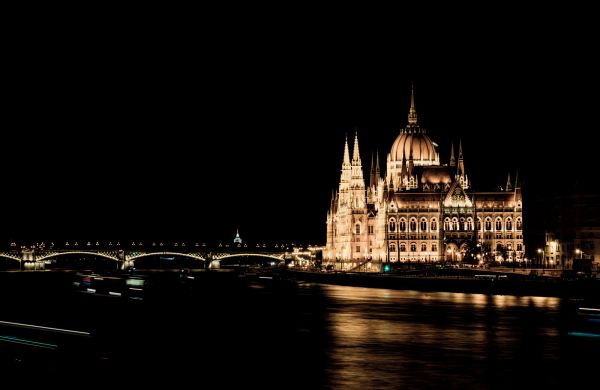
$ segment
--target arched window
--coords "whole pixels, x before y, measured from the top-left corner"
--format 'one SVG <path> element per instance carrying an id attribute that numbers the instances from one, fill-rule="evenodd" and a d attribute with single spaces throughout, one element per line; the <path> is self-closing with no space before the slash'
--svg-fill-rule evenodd
<path id="1" fill-rule="evenodd" d="M 497 251 L 501 251 L 503 249 L 503 245 L 500 243 L 498 243 L 496 247 L 496 248 Z"/>
<path id="2" fill-rule="evenodd" d="M 400 222 L 400 230 L 401 232 L 405 232 L 406 230 L 406 221 L 403 219 L 401 219 Z"/>
<path id="3" fill-rule="evenodd" d="M 473 222 L 472 218 L 468 218 L 466 222 L 466 229 L 464 230 L 471 231 L 473 230 Z"/>
<path id="4" fill-rule="evenodd" d="M 426 252 L 427 250 L 427 245 L 424 243 L 422 243 L 421 246 L 421 252 Z"/>
<path id="5" fill-rule="evenodd" d="M 413 232 L 417 230 L 417 224 L 415 219 L 411 219 L 410 224 L 410 231 L 414 231 Z"/>
<path id="6" fill-rule="evenodd" d="M 508 231 L 512 231 L 512 219 L 508 218 L 506 221 L 506 230 Z"/>
<path id="7" fill-rule="evenodd" d="M 402 252 L 406 252 L 406 244 L 404 243 L 400 243 L 400 251 Z"/>
<path id="8" fill-rule="evenodd" d="M 502 230 L 502 222 L 500 218 L 496 219 L 496 223 L 495 226 L 496 224 L 495 228 L 496 226 L 496 231 L 498 231 Z"/>
<path id="9" fill-rule="evenodd" d="M 357 234 L 361 234 L 361 228 L 360 224 L 357 223 L 355 226 L 355 233 Z"/>
<path id="10" fill-rule="evenodd" d="M 414 242 L 410 244 L 410 248 L 411 252 L 416 252 L 416 242 L 415 244 Z"/>
<path id="11" fill-rule="evenodd" d="M 481 219 L 479 218 L 477 218 L 477 229 L 475 230 L 480 231 L 481 229 Z"/>
<path id="12" fill-rule="evenodd" d="M 390 252 L 396 252 L 396 245 L 395 243 L 391 243 L 389 247 Z"/>
<path id="13" fill-rule="evenodd" d="M 486 231 L 490 231 L 492 229 L 492 225 L 490 217 L 489 219 L 488 217 L 485 221 L 485 229 Z"/>
<path id="14" fill-rule="evenodd" d="M 448 231 L 451 230 L 451 225 L 449 217 L 448 219 L 447 217 L 444 221 L 444 230 Z"/>
<path id="15" fill-rule="evenodd" d="M 431 231 L 437 231 L 437 221 L 434 219 L 432 219 L 431 222 Z"/>
<path id="16" fill-rule="evenodd" d="M 422 219 L 420 223 L 420 228 L 422 232 L 428 231 L 427 230 L 427 223 L 426 219 Z"/>
<path id="17" fill-rule="evenodd" d="M 389 220 L 389 231 L 391 232 L 395 232 L 396 230 L 396 222 L 394 218 L 393 218 Z"/>
<path id="18" fill-rule="evenodd" d="M 522 230 L 522 222 L 521 218 L 518 218 L 516 221 L 516 230 Z"/>
<path id="19" fill-rule="evenodd" d="M 519 243 L 517 245 L 517 251 L 522 251 L 522 245 L 523 244 Z"/>
<path id="20" fill-rule="evenodd" d="M 457 218 L 453 218 L 452 220 L 453 230 L 454 230 L 458 231 L 459 229 L 459 225 L 458 220 Z"/>

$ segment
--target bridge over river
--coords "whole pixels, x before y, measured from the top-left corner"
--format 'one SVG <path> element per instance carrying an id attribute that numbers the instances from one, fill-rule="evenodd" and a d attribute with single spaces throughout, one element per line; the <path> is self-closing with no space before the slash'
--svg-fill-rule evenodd
<path id="1" fill-rule="evenodd" d="M 8 248 L 0 249 L 0 265 L 3 264 L 3 268 L 36 269 L 44 269 L 61 262 L 63 258 L 93 259 L 108 263 L 107 267 L 115 269 L 127 269 L 147 259 L 161 259 L 167 261 L 175 259 L 186 259 L 188 264 L 193 264 L 193 268 L 219 268 L 222 264 L 229 264 L 238 261 L 252 259 L 259 261 L 267 261 L 279 263 L 287 260 L 304 259 L 308 252 L 301 252 L 292 245 L 284 244 L 253 244 L 245 243 L 208 245 L 204 243 L 174 242 L 129 242 L 125 244 L 121 242 L 84 242 L 72 241 L 59 244 L 53 243 L 39 243 L 32 245 L 18 245 L 12 242 Z"/>

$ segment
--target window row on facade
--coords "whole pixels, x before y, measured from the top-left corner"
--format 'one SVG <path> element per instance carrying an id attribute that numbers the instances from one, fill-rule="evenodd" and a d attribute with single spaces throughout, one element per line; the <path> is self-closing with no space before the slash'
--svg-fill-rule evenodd
<path id="1" fill-rule="evenodd" d="M 410 249 L 410 252 L 416 252 L 417 250 L 417 243 L 413 242 L 408 244 L 408 248 Z M 400 242 L 399 247 L 400 252 L 407 252 L 407 244 L 405 243 L 401 243 Z M 421 243 L 420 246 L 420 252 L 424 252 L 428 251 L 428 245 L 425 243 Z M 398 247 L 397 247 L 395 243 L 391 243 L 389 246 L 389 251 L 392 252 L 396 252 Z M 438 248 L 437 244 L 433 243 L 432 245 L 431 243 L 431 251 L 433 252 L 437 252 Z"/>
<path id="2" fill-rule="evenodd" d="M 412 242 L 407 245 L 407 243 L 400 243 L 397 247 L 396 243 L 389 243 L 389 252 L 397 252 L 397 248 L 401 252 L 406 252 L 408 251 L 413 252 L 417 252 L 418 245 L 416 242 Z M 499 251 L 505 249 L 509 251 L 513 251 L 513 243 L 501 244 L 503 243 L 496 243 L 496 250 Z M 428 252 L 428 245 L 425 243 L 420 243 L 420 252 Z M 516 243 L 515 250 L 518 251 L 523 251 L 523 243 Z M 430 247 L 432 252 L 437 252 L 438 248 L 437 243 L 432 243 Z"/>
<path id="3" fill-rule="evenodd" d="M 419 231 L 423 232 L 428 230 L 428 226 L 430 231 L 438 231 L 438 223 L 436 217 L 428 221 L 425 217 L 418 220 L 415 218 L 408 219 L 402 218 L 397 219 L 393 217 L 388 220 L 388 232 L 404 232 L 409 231 L 414 232 Z M 486 217 L 483 222 L 485 231 L 492 231 L 492 227 L 495 227 L 495 231 L 512 231 L 513 227 L 518 231 L 522 231 L 522 219 L 519 217 L 515 219 L 513 224 L 513 218 L 509 217 L 505 219 L 498 217 L 493 221 L 491 217 Z M 443 222 L 443 229 L 446 231 L 474 231 L 473 218 L 450 218 L 446 217 Z M 482 230 L 482 218 L 477 218 L 476 230 Z M 356 234 L 360 234 L 361 230 L 360 224 L 356 224 L 355 229 Z M 372 227 L 369 225 L 369 233 L 372 233 Z"/>

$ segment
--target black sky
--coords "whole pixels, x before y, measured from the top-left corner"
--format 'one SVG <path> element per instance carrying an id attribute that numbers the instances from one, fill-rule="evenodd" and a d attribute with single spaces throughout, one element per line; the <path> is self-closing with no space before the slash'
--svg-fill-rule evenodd
<path id="1" fill-rule="evenodd" d="M 480 36 L 467 28 L 450 37 L 443 34 L 432 40 L 387 23 L 382 31 L 348 27 L 319 29 L 297 22 L 288 27 L 284 20 L 270 25 L 248 23 L 231 30 L 233 23 L 212 29 L 190 25 L 172 30 L 134 25 L 55 25 L 44 32 L 18 34 L 7 53 L 2 153 L 4 206 L 1 231 L 2 239 L 101 239 L 114 238 L 230 240 L 238 227 L 243 239 L 324 243 L 325 216 L 332 190 L 337 187 L 345 133 L 351 137 L 357 127 L 366 176 L 371 155 L 377 148 L 383 161 L 401 127 L 405 127 L 412 81 L 419 122 L 439 145 L 443 161 L 448 158 L 450 142 L 462 139 L 467 172 L 477 189 L 494 189 L 506 182 L 506 173 L 518 171 L 528 198 L 536 200 L 565 181 L 595 181 L 597 145 L 591 134 L 597 132 L 598 68 L 584 31 L 570 29 L 567 33 L 551 26 L 510 35 L 501 30 Z"/>

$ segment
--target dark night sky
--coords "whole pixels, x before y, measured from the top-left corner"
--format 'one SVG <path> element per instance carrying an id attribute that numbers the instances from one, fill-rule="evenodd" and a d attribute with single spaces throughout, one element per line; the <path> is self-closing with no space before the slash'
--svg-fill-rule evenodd
<path id="1" fill-rule="evenodd" d="M 351 136 L 357 127 L 367 176 L 371 152 L 378 148 L 383 162 L 400 128 L 406 125 L 411 80 L 414 84 L 419 122 L 439 145 L 443 161 L 448 159 L 450 141 L 462 138 L 467 172 L 476 187 L 489 190 L 505 183 L 507 173 L 518 169 L 529 201 L 543 197 L 542 185 L 556 188 L 565 180 L 589 180 L 595 171 L 597 146 L 589 134 L 597 131 L 598 67 L 583 37 L 587 32 L 553 30 L 510 36 L 496 32 L 481 39 L 468 31 L 432 41 L 389 25 L 385 31 L 316 30 L 297 23 L 288 28 L 283 20 L 275 26 L 245 25 L 243 31 L 195 29 L 150 33 L 142 29 L 86 28 L 83 23 L 75 28 L 57 27 L 44 34 L 21 35 L 8 51 L 3 128 L 3 185 L 2 238 L 62 239 L 147 238 L 210 240 L 231 240 L 238 226 L 243 238 L 262 241 L 277 240 L 322 243 L 331 190 L 338 184 L 345 132 Z"/>

